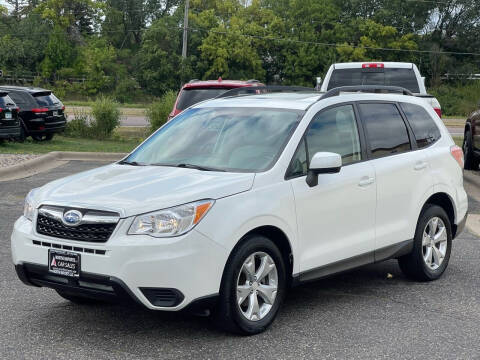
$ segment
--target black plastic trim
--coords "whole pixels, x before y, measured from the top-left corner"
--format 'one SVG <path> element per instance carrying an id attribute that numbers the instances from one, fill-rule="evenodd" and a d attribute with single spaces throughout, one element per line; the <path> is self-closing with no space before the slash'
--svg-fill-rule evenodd
<path id="1" fill-rule="evenodd" d="M 185 298 L 182 292 L 177 289 L 173 288 L 163 288 L 145 287 L 140 288 L 142 293 L 153 306 L 164 307 L 174 307 L 180 304 Z"/>
<path id="2" fill-rule="evenodd" d="M 366 265 L 402 256 L 407 254 L 413 250 L 413 239 L 411 239 L 379 249 L 362 254 L 346 259 L 341 260 L 322 266 L 302 272 L 294 276 L 292 284 L 294 286 L 324 278 L 341 273 Z"/>
<path id="3" fill-rule="evenodd" d="M 413 238 L 402 242 L 391 245 L 375 250 L 374 253 L 375 263 L 379 262 L 393 258 L 397 258 L 401 256 L 406 255 L 413 251 L 414 242 Z"/>
<path id="4" fill-rule="evenodd" d="M 460 234 L 464 231 L 465 228 L 468 215 L 468 210 L 467 212 L 462 220 L 459 221 L 458 224 L 452 224 L 452 230 L 453 236 L 452 234 L 452 239 L 454 239 Z"/>

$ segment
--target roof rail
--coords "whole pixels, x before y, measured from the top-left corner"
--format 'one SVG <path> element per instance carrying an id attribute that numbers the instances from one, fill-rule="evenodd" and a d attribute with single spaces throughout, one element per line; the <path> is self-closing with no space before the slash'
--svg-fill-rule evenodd
<path id="1" fill-rule="evenodd" d="M 270 86 L 252 86 L 235 88 L 228 91 L 216 97 L 216 99 L 221 98 L 236 96 L 247 95 L 252 95 L 268 93 L 273 93 L 280 92 L 278 93 L 301 92 L 316 92 L 314 88 L 295 86 L 282 86 L 272 85 Z"/>
<path id="2" fill-rule="evenodd" d="M 340 95 L 341 92 L 348 92 L 353 93 L 351 92 L 370 93 L 399 93 L 403 95 L 414 96 L 414 94 L 406 88 L 394 86 L 372 85 L 360 85 L 356 86 L 347 86 L 337 87 L 330 90 L 323 95 L 319 100 L 331 97 Z"/>

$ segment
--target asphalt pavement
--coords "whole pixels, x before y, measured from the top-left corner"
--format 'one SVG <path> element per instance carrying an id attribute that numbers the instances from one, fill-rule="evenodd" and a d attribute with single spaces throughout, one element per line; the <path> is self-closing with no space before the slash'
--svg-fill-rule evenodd
<path id="1" fill-rule="evenodd" d="M 272 327 L 264 333 L 253 337 L 232 336 L 216 329 L 209 319 L 185 314 L 153 312 L 132 307 L 116 305 L 74 305 L 61 298 L 51 289 L 27 287 L 17 279 L 10 257 L 10 235 L 14 221 L 21 214 L 23 199 L 28 190 L 60 177 L 98 166 L 94 163 L 73 161 L 50 171 L 20 180 L 0 183 L 0 243 L 4 245 L 0 249 L 0 359 L 168 359 L 177 358 L 242 359 L 256 358 L 271 359 L 413 359 L 417 358 L 448 359 L 480 359 L 480 239 L 466 231 L 455 241 L 449 266 L 442 279 L 429 283 L 419 283 L 410 281 L 403 277 L 395 260 L 363 267 L 355 271 L 292 289 Z M 472 201 L 470 211 L 480 213 L 479 201 Z"/>

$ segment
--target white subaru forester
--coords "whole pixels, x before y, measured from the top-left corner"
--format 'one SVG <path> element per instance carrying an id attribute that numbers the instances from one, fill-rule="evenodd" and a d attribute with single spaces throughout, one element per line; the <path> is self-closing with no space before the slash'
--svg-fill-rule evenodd
<path id="1" fill-rule="evenodd" d="M 64 298 L 76 302 L 101 300 L 130 299 L 152 310 L 173 311 L 211 307 L 215 318 L 228 330 L 249 334 L 261 332 L 272 323 L 289 287 L 366 264 L 396 257 L 405 276 L 422 281 L 434 280 L 441 276 L 449 262 L 453 239 L 461 232 L 465 224 L 468 204 L 463 185 L 463 156 L 434 110 L 421 99 L 392 93 L 385 94 L 330 92 L 322 96 L 317 93 L 260 93 L 253 95 L 221 98 L 197 104 L 174 118 L 151 136 L 122 161 L 54 181 L 30 192 L 25 201 L 24 214 L 16 221 L 11 239 L 12 256 L 19 278 L 26 284 L 53 288 Z"/>

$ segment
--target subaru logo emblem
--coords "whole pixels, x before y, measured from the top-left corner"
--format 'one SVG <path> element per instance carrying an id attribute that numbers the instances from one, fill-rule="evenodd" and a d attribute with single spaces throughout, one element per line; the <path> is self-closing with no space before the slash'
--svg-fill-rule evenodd
<path id="1" fill-rule="evenodd" d="M 76 210 L 69 210 L 63 214 L 63 216 L 62 220 L 65 225 L 70 226 L 76 226 L 80 224 L 82 220 L 82 214 L 80 211 Z"/>

